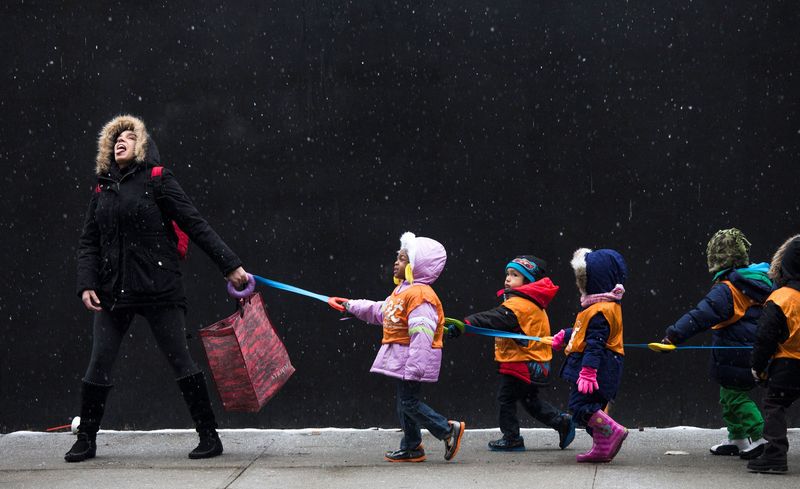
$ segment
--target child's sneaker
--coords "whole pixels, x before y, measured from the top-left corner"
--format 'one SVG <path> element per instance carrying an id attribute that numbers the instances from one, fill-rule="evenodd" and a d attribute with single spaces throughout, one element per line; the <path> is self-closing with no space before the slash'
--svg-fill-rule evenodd
<path id="1" fill-rule="evenodd" d="M 724 440 L 718 444 L 711 447 L 710 452 L 715 455 L 738 455 L 740 451 L 746 449 L 750 443 L 749 439 L 745 438 L 746 439 L 738 439 Z"/>
<path id="2" fill-rule="evenodd" d="M 560 417 L 557 429 L 559 436 L 559 449 L 565 449 L 571 444 L 575 437 L 575 424 L 571 415 L 565 413 Z"/>
<path id="3" fill-rule="evenodd" d="M 460 447 L 465 428 L 465 423 L 462 421 L 449 421 L 451 428 L 450 436 L 447 439 L 443 440 L 445 445 L 446 450 L 444 455 L 444 459 L 448 461 L 455 457 Z"/>
<path id="4" fill-rule="evenodd" d="M 756 458 L 762 455 L 768 442 L 763 437 L 757 440 L 750 443 L 748 447 L 740 451 L 739 456 L 742 459 L 747 460 L 751 460 Z"/>
<path id="5" fill-rule="evenodd" d="M 426 457 L 422 443 L 419 446 L 413 449 L 401 449 L 385 453 L 385 460 L 391 462 L 422 462 L 426 460 Z"/>
<path id="6" fill-rule="evenodd" d="M 524 451 L 525 449 L 524 440 L 521 436 L 517 438 L 510 440 L 506 438 L 502 438 L 498 440 L 490 441 L 488 444 L 489 449 L 492 451 Z"/>
<path id="7" fill-rule="evenodd" d="M 764 473 L 783 473 L 788 471 L 787 458 L 779 459 L 769 459 L 762 456 L 761 457 L 750 460 L 747 465 L 747 469 L 751 472 Z"/>

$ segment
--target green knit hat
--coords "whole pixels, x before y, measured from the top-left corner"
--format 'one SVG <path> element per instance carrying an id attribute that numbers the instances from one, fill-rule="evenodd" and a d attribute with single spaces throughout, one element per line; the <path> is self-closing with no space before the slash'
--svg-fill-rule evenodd
<path id="1" fill-rule="evenodd" d="M 749 263 L 749 251 L 751 244 L 746 238 L 743 232 L 735 228 L 718 230 L 710 239 L 707 246 L 707 259 L 708 269 L 710 273 L 716 273 L 722 270 L 733 268 L 746 267 Z"/>

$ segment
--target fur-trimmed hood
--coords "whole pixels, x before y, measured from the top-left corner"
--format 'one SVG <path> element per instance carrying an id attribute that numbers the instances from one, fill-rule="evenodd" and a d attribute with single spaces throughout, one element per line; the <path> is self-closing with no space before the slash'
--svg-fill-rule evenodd
<path id="1" fill-rule="evenodd" d="M 612 292 L 617 284 L 624 285 L 627 277 L 627 267 L 621 254 L 614 250 L 609 249 L 593 250 L 586 248 L 576 250 L 571 261 L 576 279 L 576 284 L 582 296 Z"/>
<path id="2" fill-rule="evenodd" d="M 409 258 L 409 265 L 406 271 L 406 280 L 410 283 L 420 283 L 430 285 L 439 277 L 445 265 L 447 257 L 445 248 L 442 244 L 435 240 L 425 237 L 418 237 L 410 232 L 406 232 L 401 237 L 401 250 L 405 250 L 408 254 Z"/>
<path id="3" fill-rule="evenodd" d="M 800 281 L 800 235 L 795 235 L 790 238 L 781 245 L 776 251 L 773 257 L 768 274 L 778 287 L 784 286 L 788 281 Z"/>
<path id="4" fill-rule="evenodd" d="M 114 161 L 114 147 L 116 139 L 122 131 L 131 130 L 136 134 L 137 142 L 134 151 L 135 162 L 157 165 L 160 159 L 157 147 L 147 131 L 145 124 L 142 120 L 134 116 L 125 114 L 115 117 L 104 126 L 98 135 L 98 147 L 95 170 L 98 175 L 108 172 Z"/>

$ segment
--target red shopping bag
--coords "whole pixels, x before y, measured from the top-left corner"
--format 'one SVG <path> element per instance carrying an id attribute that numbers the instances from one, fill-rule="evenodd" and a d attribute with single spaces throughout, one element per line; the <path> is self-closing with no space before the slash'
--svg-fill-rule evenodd
<path id="1" fill-rule="evenodd" d="M 278 391 L 288 380 L 295 370 L 291 364 L 285 347 L 273 328 L 264 306 L 260 292 L 241 301 L 241 310 L 226 318 L 200 330 L 200 334 L 217 389 L 226 411 L 258 412 Z"/>

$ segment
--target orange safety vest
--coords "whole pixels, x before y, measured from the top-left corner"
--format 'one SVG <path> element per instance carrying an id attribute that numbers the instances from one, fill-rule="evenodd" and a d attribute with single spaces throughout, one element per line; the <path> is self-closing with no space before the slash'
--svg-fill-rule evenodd
<path id="1" fill-rule="evenodd" d="M 794 289 L 787 287 L 781 287 L 771 293 L 767 300 L 772 302 L 779 306 L 786 318 L 787 326 L 789 330 L 789 336 L 786 341 L 778 345 L 774 358 L 788 358 L 800 360 L 800 292 Z"/>
<path id="2" fill-rule="evenodd" d="M 728 319 L 712 327 L 713 330 L 719 330 L 737 322 L 744 317 L 749 308 L 756 306 L 761 306 L 762 304 L 745 295 L 728 280 L 719 282 L 726 285 L 727 285 L 731 292 L 733 300 L 734 311 L 732 316 Z"/>
<path id="3" fill-rule="evenodd" d="M 433 348 L 442 348 L 443 344 L 444 320 L 444 314 L 442 304 L 435 292 L 429 285 L 421 284 L 413 284 L 401 292 L 397 292 L 400 286 L 396 288 L 385 302 L 382 308 L 383 318 L 383 333 L 382 344 L 395 343 L 410 345 L 410 336 L 408 324 L 408 314 L 425 302 L 430 303 L 436 310 L 438 318 L 432 344 Z"/>
<path id="4" fill-rule="evenodd" d="M 577 315 L 570 340 L 565 350 L 566 355 L 577 352 L 583 352 L 586 345 L 585 337 L 587 328 L 590 321 L 596 314 L 603 314 L 610 327 L 609 335 L 605 347 L 621 355 L 624 355 L 623 341 L 623 327 L 621 305 L 615 302 L 599 302 L 588 307 Z"/>
<path id="5" fill-rule="evenodd" d="M 513 296 L 501 304 L 515 313 L 524 335 L 541 337 L 550 335 L 550 328 L 549 319 L 545 311 L 529 300 L 517 296 Z M 527 361 L 548 362 L 552 359 L 552 350 L 550 346 L 540 342 L 529 341 L 527 346 L 523 346 L 513 339 L 507 338 L 495 338 L 495 361 L 500 362 L 512 362 Z"/>

